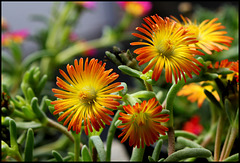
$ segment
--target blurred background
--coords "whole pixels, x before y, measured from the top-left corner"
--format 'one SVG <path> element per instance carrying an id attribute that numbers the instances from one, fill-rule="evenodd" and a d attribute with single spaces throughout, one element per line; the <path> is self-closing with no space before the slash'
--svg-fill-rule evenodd
<path id="1" fill-rule="evenodd" d="M 123 16 L 124 12 L 115 1 L 97 1 L 94 8 L 82 13 L 79 20 L 74 32 L 80 37 L 89 40 L 101 37 L 103 27 L 108 26 L 113 27 L 117 25 Z M 31 34 L 35 33 L 40 29 L 44 28 L 44 24 L 37 21 L 33 21 L 33 15 L 40 15 L 48 17 L 50 16 L 53 2 L 45 2 L 17 1 L 13 2 L 9 1 L 1 1 L 2 13 L 2 17 L 6 19 L 12 31 L 21 29 L 25 29 L 29 30 Z M 178 18 L 180 14 L 187 11 L 192 12 L 199 6 L 215 11 L 219 10 L 221 6 L 226 5 L 233 5 L 238 9 L 239 5 L 239 1 L 218 1 L 220 2 L 212 1 L 192 1 L 188 3 L 191 5 L 182 5 L 185 3 L 182 1 L 152 1 L 152 9 L 148 15 L 152 15 L 157 14 L 163 17 L 172 15 Z M 26 42 L 27 45 L 25 47 L 26 54 L 30 53 L 36 49 L 36 45 L 31 42 Z M 128 30 L 133 31 L 142 22 L 142 18 L 138 18 L 135 22 L 132 23 Z"/>
<path id="2" fill-rule="evenodd" d="M 221 13 L 226 6 L 234 7 L 238 13 L 239 7 L 239 1 L 193 1 L 189 2 L 179 1 L 152 1 L 152 10 L 146 15 L 135 18 L 126 31 L 135 32 L 135 28 L 139 26 L 143 23 L 143 17 L 157 14 L 162 17 L 173 15 L 178 18 L 181 13 L 185 16 L 199 18 L 197 20 L 212 19 L 216 16 L 221 18 Z M 40 21 L 36 21 L 39 17 L 39 15 L 47 18 L 51 15 L 53 4 L 55 2 L 45 2 L 17 1 L 13 2 L 7 1 L 2 1 L 2 16 L 6 21 L 11 31 L 25 29 L 29 31 L 32 36 L 47 26 Z M 95 7 L 84 11 L 80 16 L 74 32 L 80 40 L 89 40 L 96 39 L 102 36 L 103 30 L 106 26 L 115 28 L 124 15 L 123 9 L 114 1 L 97 1 Z M 188 110 L 182 119 L 175 118 L 176 128 L 181 129 L 183 121 L 189 119 L 192 115 L 193 112 L 202 115 L 201 123 L 205 128 L 204 119 L 209 119 L 209 111 L 207 111 L 208 107 L 206 103 L 204 103 L 202 108 L 198 110 L 192 108 L 197 108 L 196 103 L 192 104 L 183 97 L 178 99 L 185 100 L 185 103 L 175 107 L 175 115 L 182 115 L 182 108 L 188 105 Z M 119 159 L 122 160 L 128 160 L 132 150 L 133 149 L 128 147 L 128 141 L 124 142 L 125 147 L 118 141 L 115 141 L 112 150 L 117 152 L 113 152 L 113 160 Z M 139 84 L 137 81 L 133 80 L 126 75 L 121 73 L 113 63 L 109 62 L 106 68 L 113 68 L 115 72 L 120 74 L 118 81 L 125 81 L 130 89 Z M 39 48 L 37 44 L 29 39 L 23 42 L 23 53 L 25 57 L 35 51 Z M 221 23 L 231 32 L 231 25 L 227 26 L 229 22 L 237 18 L 232 16 L 230 12 L 224 10 L 224 12 L 227 16 L 223 18 L 224 22 Z M 105 47 L 97 50 L 94 56 L 100 59 L 105 59 L 105 51 L 111 51 L 113 47 Z M 123 50 L 132 49 L 130 46 L 130 40 L 119 42 L 118 44 Z M 163 83 L 161 86 L 163 90 L 168 90 L 170 84 Z M 147 160 L 148 152 L 152 154 L 152 148 L 148 147 L 144 160 Z M 106 130 L 102 134 L 103 141 L 105 140 L 108 126 L 106 126 Z M 238 33 L 230 33 L 229 36 L 238 38 Z M 233 45 L 238 45 L 238 39 L 234 39 Z M 126 153 L 122 152 L 118 154 L 118 151 L 122 151 L 123 148 L 127 149 Z M 233 54 L 231 59 L 236 59 L 237 55 Z M 115 135 L 120 135 L 120 131 L 117 131 Z M 163 150 L 167 148 L 164 143 Z M 235 49 L 235 53 L 238 53 L 238 46 L 236 51 Z M 63 69 L 65 70 L 65 64 Z M 224 57 L 220 59 L 225 59 Z M 75 58 L 81 57 L 79 56 Z"/>

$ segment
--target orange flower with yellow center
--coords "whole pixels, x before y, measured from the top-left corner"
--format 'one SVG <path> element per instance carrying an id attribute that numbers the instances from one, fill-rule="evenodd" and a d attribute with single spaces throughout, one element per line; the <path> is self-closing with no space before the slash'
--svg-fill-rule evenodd
<path id="1" fill-rule="evenodd" d="M 110 121 L 113 119 L 108 115 L 113 115 L 114 113 L 108 109 L 116 109 L 120 102 L 113 100 L 116 99 L 121 99 L 121 96 L 110 94 L 119 91 L 123 89 L 120 82 L 117 82 L 113 84 L 109 84 L 118 78 L 119 75 L 115 73 L 110 74 L 113 69 L 105 70 L 105 63 L 103 64 L 96 59 L 92 58 L 88 64 L 88 58 L 87 58 L 84 65 L 83 57 L 78 62 L 76 58 L 74 61 L 74 66 L 67 64 L 67 68 L 68 76 L 64 71 L 60 69 L 59 71 L 61 75 L 65 78 L 67 82 L 57 77 L 57 84 L 59 88 L 64 90 L 56 89 L 52 89 L 58 99 L 58 100 L 51 102 L 51 104 L 55 104 L 55 111 L 52 113 L 55 115 L 63 112 L 58 119 L 59 122 L 64 120 L 63 126 L 68 125 L 68 130 L 72 129 L 78 133 L 80 132 L 83 120 L 84 122 L 84 129 L 86 134 L 88 135 L 88 128 L 91 132 L 93 131 L 92 126 L 97 132 L 101 127 L 105 127 L 104 123 L 110 126 Z"/>
<path id="2" fill-rule="evenodd" d="M 178 19 L 173 16 L 170 16 L 176 21 L 177 21 L 179 26 L 183 26 L 188 28 L 190 31 L 190 32 L 194 33 L 196 38 L 199 41 L 195 43 L 191 46 L 196 46 L 201 48 L 202 50 L 208 54 L 212 54 L 211 50 L 212 51 L 214 50 L 218 52 L 219 52 L 223 50 L 228 50 L 228 47 L 230 47 L 230 43 L 232 43 L 233 38 L 228 36 L 223 36 L 228 32 L 224 31 L 220 31 L 221 29 L 225 29 L 225 26 L 221 25 L 221 23 L 215 23 L 218 19 L 219 18 L 215 18 L 209 21 L 208 19 L 203 21 L 199 24 L 197 24 L 196 19 L 193 23 L 189 18 L 185 17 L 185 18 L 181 15 L 180 15 L 184 23 L 185 24 L 181 24 L 181 23 Z"/>
<path id="3" fill-rule="evenodd" d="M 151 69 L 153 69 L 152 79 L 158 80 L 162 72 L 163 68 L 165 68 L 165 74 L 166 82 L 172 82 L 172 72 L 174 75 L 175 81 L 177 84 L 178 78 L 181 80 L 181 74 L 186 82 L 185 73 L 192 79 L 192 72 L 198 75 L 201 69 L 195 64 L 202 65 L 199 61 L 194 58 L 193 54 L 205 55 L 194 48 L 189 47 L 189 45 L 198 42 L 194 37 L 192 33 L 189 33 L 184 27 L 177 28 L 177 22 L 171 22 L 169 18 L 167 17 L 163 19 L 156 14 L 156 15 L 149 17 L 143 18 L 147 25 L 143 24 L 141 25 L 145 28 L 138 27 L 135 29 L 144 34 L 133 33 L 133 35 L 137 37 L 146 41 L 147 42 L 132 42 L 131 45 L 144 45 L 133 52 L 139 55 L 135 58 L 139 61 L 139 65 L 149 62 L 143 71 L 143 75 Z"/>
<path id="4" fill-rule="evenodd" d="M 137 148 L 144 147 L 144 143 L 148 146 L 158 140 L 159 134 L 165 135 L 165 132 L 168 131 L 168 128 L 162 125 L 161 126 L 161 122 L 166 122 L 169 120 L 168 116 L 170 115 L 166 114 L 160 114 L 162 110 L 162 106 L 158 105 L 158 101 L 154 98 L 153 98 L 148 101 L 143 101 L 141 104 L 137 103 L 132 107 L 131 105 L 125 106 L 123 106 L 124 109 L 126 113 L 124 113 L 120 112 L 120 115 L 119 120 L 121 120 L 123 124 L 117 127 L 119 128 L 123 128 L 122 132 L 118 137 L 124 136 L 120 143 L 122 143 L 126 141 L 129 136 L 129 145 L 132 146 L 137 146 Z"/>
<path id="5" fill-rule="evenodd" d="M 187 99 L 193 103 L 193 102 L 197 101 L 198 106 L 200 109 L 203 103 L 206 98 L 206 96 L 204 92 L 204 88 L 205 89 L 211 92 L 219 102 L 220 98 L 216 90 L 212 91 L 213 90 L 213 86 L 209 84 L 212 82 L 205 81 L 201 81 L 203 82 L 195 83 L 191 83 L 187 85 L 184 85 L 182 89 L 176 94 L 179 96 L 188 96 Z M 209 83 L 207 86 L 206 83 Z M 204 84 L 206 85 L 203 85 Z"/>
<path id="6" fill-rule="evenodd" d="M 219 61 L 215 62 L 214 67 L 211 63 L 208 67 L 210 69 L 214 68 L 215 69 L 224 68 L 228 68 L 230 70 L 234 71 L 233 73 L 227 74 L 226 79 L 232 81 L 234 77 L 235 76 L 238 83 L 238 61 L 236 62 L 232 62 L 227 60 L 229 59 L 225 59 L 220 62 Z M 217 76 L 220 78 L 223 76 L 221 75 Z"/>

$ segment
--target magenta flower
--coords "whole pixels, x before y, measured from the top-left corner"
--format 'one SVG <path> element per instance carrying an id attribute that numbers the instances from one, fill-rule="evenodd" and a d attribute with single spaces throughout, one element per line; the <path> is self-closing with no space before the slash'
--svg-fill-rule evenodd
<path id="1" fill-rule="evenodd" d="M 10 42 L 12 41 L 18 44 L 21 44 L 24 40 L 25 38 L 29 36 L 29 31 L 24 29 L 25 30 L 20 30 L 12 32 L 9 32 L 3 33 L 1 38 L 2 40 L 1 39 L 2 43 L 2 46 L 9 46 Z"/>
<path id="2" fill-rule="evenodd" d="M 88 9 L 92 9 L 95 8 L 96 4 L 96 2 L 94 1 L 75 1 L 74 3 L 78 5 L 82 6 Z"/>
<path id="3" fill-rule="evenodd" d="M 152 8 L 152 3 L 148 1 L 117 1 L 117 2 L 120 6 L 121 7 L 127 12 L 135 16 L 143 16 L 147 14 Z"/>

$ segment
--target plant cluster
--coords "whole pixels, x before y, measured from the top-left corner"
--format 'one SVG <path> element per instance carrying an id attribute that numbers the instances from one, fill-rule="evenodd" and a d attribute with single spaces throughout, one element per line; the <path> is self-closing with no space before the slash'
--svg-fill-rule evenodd
<path id="1" fill-rule="evenodd" d="M 185 161 L 194 161 L 200 158 L 210 162 L 217 161 L 239 161 L 239 154 L 234 143 L 238 141 L 239 131 L 239 75 L 238 42 L 238 12 L 236 8 L 229 5 L 221 6 L 218 11 L 210 11 L 197 5 L 192 15 L 185 16 L 187 12 L 178 15 L 160 16 L 158 14 L 148 15 L 152 8 L 152 2 L 136 1 L 129 1 L 115 2 L 124 12 L 124 16 L 117 26 L 104 28 L 102 36 L 96 39 L 87 41 L 79 38 L 73 32 L 82 13 L 95 8 L 99 2 L 71 1 L 53 3 L 52 13 L 49 18 L 38 15 L 33 16 L 34 20 L 40 21 L 47 26 L 31 36 L 27 30 L 11 31 L 6 19 L 2 18 L 2 41 L 1 116 L 1 161 L 44 161 L 55 162 L 116 161 L 111 159 L 113 139 L 118 139 L 122 143 L 127 142 L 128 148 L 132 148 L 129 161 L 143 161 L 146 157 L 150 162 Z M 38 44 L 39 49 L 24 57 L 22 46 L 26 38 Z M 128 28 L 134 20 L 141 20 L 134 31 L 129 32 Z M 98 58 L 97 51 L 103 48 L 110 48 L 104 53 L 105 59 Z M 133 86 L 129 86 L 126 81 L 118 81 L 121 75 L 127 77 L 133 82 Z M 130 41 L 130 48 L 124 49 L 119 47 L 122 41 Z M 150 146 L 153 152 L 146 156 L 146 151 Z M 105 130 L 107 134 L 105 142 L 102 135 Z M 108 65 L 115 65 L 110 69 Z"/>

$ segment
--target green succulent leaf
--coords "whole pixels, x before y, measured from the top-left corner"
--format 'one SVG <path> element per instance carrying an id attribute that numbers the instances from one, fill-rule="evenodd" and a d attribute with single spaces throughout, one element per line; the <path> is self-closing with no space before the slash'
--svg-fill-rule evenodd
<path id="1" fill-rule="evenodd" d="M 32 162 L 33 160 L 33 156 L 34 140 L 34 134 L 32 128 L 29 128 L 27 132 L 27 136 L 25 145 L 24 154 L 24 161 L 28 162 Z"/>
<path id="2" fill-rule="evenodd" d="M 86 145 L 83 145 L 81 152 L 82 158 L 83 161 L 90 162 L 92 161 L 92 156 L 91 158 L 89 150 Z"/>
<path id="3" fill-rule="evenodd" d="M 154 148 L 152 155 L 152 159 L 156 162 L 158 159 L 161 151 L 162 143 L 163 145 L 163 141 L 161 138 L 159 141 L 158 139 L 156 146 Z"/>
<path id="4" fill-rule="evenodd" d="M 140 78 L 140 74 L 141 76 L 142 72 L 136 70 L 129 67 L 125 65 L 121 65 L 117 67 L 119 68 L 118 69 L 122 71 L 123 73 L 136 78 Z"/>
<path id="5" fill-rule="evenodd" d="M 63 158 L 62 157 L 57 151 L 53 150 L 52 149 L 52 153 L 55 158 L 57 162 L 63 162 Z"/>
<path id="6" fill-rule="evenodd" d="M 89 145 L 90 149 L 93 149 L 93 144 L 96 149 L 100 160 L 101 161 L 106 161 L 106 152 L 104 148 L 104 145 L 100 137 L 98 136 L 91 136 L 89 140 Z"/>
<path id="7" fill-rule="evenodd" d="M 208 150 L 204 148 L 184 148 L 186 149 L 182 149 L 177 151 L 173 153 L 164 160 L 164 162 L 177 162 L 187 158 L 197 157 L 198 158 L 207 158 L 211 156 L 212 155 L 211 151 Z"/>

